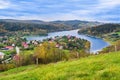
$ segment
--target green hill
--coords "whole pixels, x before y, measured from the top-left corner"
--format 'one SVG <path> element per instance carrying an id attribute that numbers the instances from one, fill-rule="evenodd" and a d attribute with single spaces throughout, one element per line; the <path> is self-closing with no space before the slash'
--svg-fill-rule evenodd
<path id="1" fill-rule="evenodd" d="M 113 53 L 103 54 L 92 56 L 88 56 L 90 57 L 83 58 L 76 60 L 66 61 L 55 63 L 50 64 L 46 65 L 36 65 L 26 66 L 14 69 L 9 70 L 5 72 L 1 72 L 0 75 L 0 80 L 119 80 L 120 78 L 120 52 L 115 52 Z"/>
<path id="2" fill-rule="evenodd" d="M 0 36 L 5 35 L 11 35 L 9 36 L 13 35 L 13 36 L 17 34 L 18 35 L 24 35 L 22 36 L 27 35 L 45 35 L 49 32 L 59 31 L 68 30 L 76 29 L 81 28 L 90 27 L 102 24 L 103 23 L 98 22 L 94 22 L 84 21 L 76 20 L 60 21 L 55 21 L 47 22 L 39 20 L 22 20 L 6 19 L 0 19 Z"/>

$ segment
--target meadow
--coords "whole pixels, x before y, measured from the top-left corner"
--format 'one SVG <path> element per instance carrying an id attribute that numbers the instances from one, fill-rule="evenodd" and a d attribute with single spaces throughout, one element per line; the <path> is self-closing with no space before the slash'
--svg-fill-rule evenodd
<path id="1" fill-rule="evenodd" d="M 25 66 L 8 70 L 9 71 L 1 72 L 0 75 L 0 80 L 119 80 L 120 78 L 120 54 L 119 54 L 120 52 L 111 52 L 113 53 L 102 54 L 91 56 L 83 58 L 67 61 L 63 61 L 55 63 L 51 63 L 46 65 L 39 64 L 41 65 L 33 65 Z"/>

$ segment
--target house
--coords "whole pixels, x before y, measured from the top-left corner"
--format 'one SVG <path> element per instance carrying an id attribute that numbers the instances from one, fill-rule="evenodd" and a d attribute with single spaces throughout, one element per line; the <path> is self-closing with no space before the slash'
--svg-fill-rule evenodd
<path id="1" fill-rule="evenodd" d="M 22 45 L 24 48 L 28 48 L 28 44 L 26 42 L 22 42 Z"/>
<path id="2" fill-rule="evenodd" d="M 15 47 L 15 44 L 12 44 L 13 47 Z"/>
<path id="3" fill-rule="evenodd" d="M 56 48 L 59 48 L 60 44 L 56 44 Z"/>
<path id="4" fill-rule="evenodd" d="M 59 46 L 59 49 L 63 49 L 63 46 Z"/>
<path id="5" fill-rule="evenodd" d="M 6 46 L 5 49 L 9 50 L 13 50 L 15 48 L 12 46 Z"/>
<path id="6" fill-rule="evenodd" d="M 0 53 L 0 59 L 3 59 L 5 54 L 1 52 Z"/>

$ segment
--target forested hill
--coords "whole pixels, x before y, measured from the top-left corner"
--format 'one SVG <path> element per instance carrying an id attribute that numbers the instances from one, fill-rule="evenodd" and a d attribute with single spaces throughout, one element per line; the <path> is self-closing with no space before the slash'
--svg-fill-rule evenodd
<path id="1" fill-rule="evenodd" d="M 89 27 L 94 26 L 102 24 L 98 22 L 93 22 L 83 21 L 77 20 L 61 21 L 54 21 L 48 22 L 37 20 L 21 20 L 5 19 L 0 19 L 0 35 L 16 34 L 18 34 L 18 33 L 23 35 L 27 35 L 31 34 L 36 35 L 41 34 L 39 35 L 46 34 L 47 34 L 47 32 L 59 31 L 66 30 L 77 29 L 83 27 Z"/>
<path id="2" fill-rule="evenodd" d="M 72 28 L 84 28 L 91 27 L 103 24 L 104 23 L 96 22 L 85 21 L 75 20 L 69 20 L 67 21 L 54 21 L 51 23 L 60 24 L 64 24 L 70 26 L 72 26 Z"/>
<path id="3" fill-rule="evenodd" d="M 79 30 L 79 33 L 91 35 L 96 36 L 102 36 L 104 34 L 115 32 L 120 32 L 120 24 L 104 24 L 102 25 L 101 25 L 89 28 L 85 29 Z"/>
<path id="4" fill-rule="evenodd" d="M 11 20 L 2 21 L 4 20 L 0 21 L 0 28 L 1 26 L 0 31 L 0 35 L 13 34 L 17 33 L 21 34 L 22 31 L 22 35 L 27 35 L 31 34 L 35 35 L 42 34 L 46 34 L 47 32 L 58 31 L 64 30 L 68 30 L 72 29 L 72 28 L 66 25 L 60 24 L 55 24 L 42 22 L 35 21 L 37 22 L 33 21 L 17 21 L 13 20 L 9 21 Z"/>

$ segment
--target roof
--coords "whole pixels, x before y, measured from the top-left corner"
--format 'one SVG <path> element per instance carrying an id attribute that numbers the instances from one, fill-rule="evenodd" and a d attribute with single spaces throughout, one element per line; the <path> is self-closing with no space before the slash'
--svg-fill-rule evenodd
<path id="1" fill-rule="evenodd" d="M 4 48 L 13 48 L 13 46 L 7 46 Z"/>

